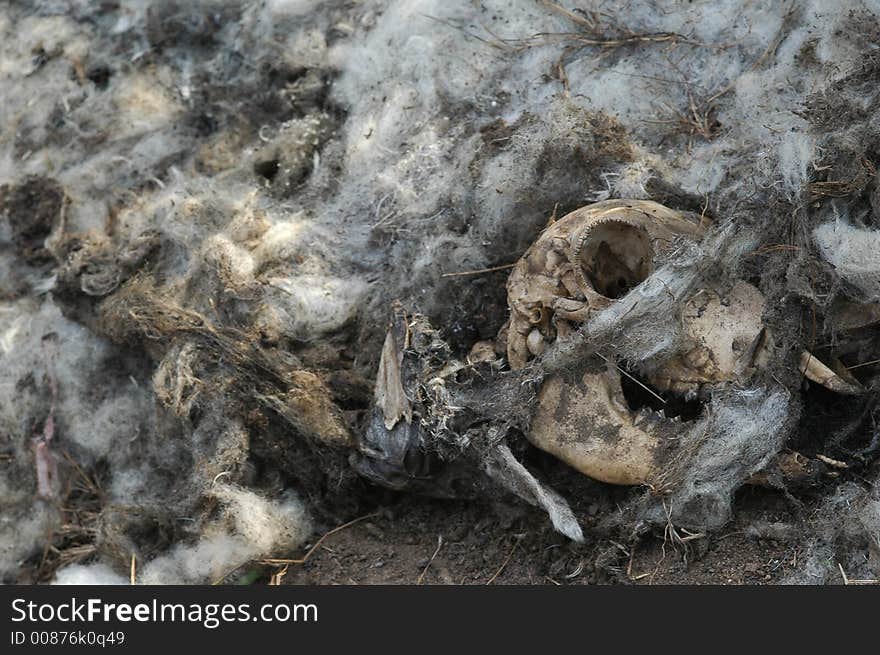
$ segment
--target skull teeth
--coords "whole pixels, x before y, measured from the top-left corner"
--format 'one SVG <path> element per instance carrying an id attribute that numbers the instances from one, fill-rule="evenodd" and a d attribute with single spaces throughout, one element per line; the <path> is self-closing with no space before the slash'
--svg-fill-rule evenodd
<path id="1" fill-rule="evenodd" d="M 648 407 L 642 407 L 632 412 L 632 425 L 637 426 L 642 424 L 647 420 L 653 421 L 662 420 L 678 423 L 683 423 L 683 418 L 679 415 L 668 415 L 665 407 L 658 410 L 654 410 Z"/>

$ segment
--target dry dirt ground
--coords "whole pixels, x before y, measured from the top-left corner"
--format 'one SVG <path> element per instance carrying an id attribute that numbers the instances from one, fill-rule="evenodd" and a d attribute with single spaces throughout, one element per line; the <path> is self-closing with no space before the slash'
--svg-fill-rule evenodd
<path id="1" fill-rule="evenodd" d="M 574 544 L 552 531 L 539 513 L 511 506 L 502 508 L 470 503 L 421 500 L 406 496 L 391 498 L 372 515 L 327 537 L 304 564 L 289 564 L 281 580 L 286 584 L 578 584 L 771 584 L 781 582 L 796 569 L 803 545 L 786 539 L 786 534 L 749 534 L 755 524 L 778 525 L 792 518 L 792 503 L 772 492 L 749 490 L 740 493 L 738 518 L 717 535 L 697 538 L 675 547 L 660 534 L 641 541 L 635 548 L 614 542 Z M 281 564 L 252 572 L 262 582 L 285 568 Z"/>
<path id="2" fill-rule="evenodd" d="M 285 584 L 620 584 L 755 585 L 787 583 L 798 572 L 808 554 L 796 526 L 821 511 L 822 491 L 816 490 L 798 497 L 755 487 L 745 487 L 736 495 L 736 518 L 719 532 L 707 535 L 679 533 L 684 543 L 675 540 L 668 531 L 655 531 L 630 545 L 590 533 L 603 516 L 613 512 L 626 493 L 612 487 L 588 482 L 580 487 L 583 499 L 574 509 L 583 520 L 586 543 L 577 545 L 552 530 L 542 513 L 514 502 L 492 504 L 428 499 L 390 492 L 377 494 L 374 510 L 323 533 L 322 541 L 313 540 L 303 548 L 303 553 L 311 552 L 303 563 L 277 563 L 236 572 L 240 583 L 279 581 Z M 842 573 L 829 584 L 852 582 Z M 303 558 L 299 552 L 290 558 Z"/>

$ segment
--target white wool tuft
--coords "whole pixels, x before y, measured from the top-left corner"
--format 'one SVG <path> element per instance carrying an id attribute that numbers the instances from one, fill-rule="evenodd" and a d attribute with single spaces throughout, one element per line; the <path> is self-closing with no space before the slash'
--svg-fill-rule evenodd
<path id="1" fill-rule="evenodd" d="M 839 275 L 862 292 L 867 300 L 880 302 L 880 231 L 856 227 L 839 219 L 819 226 L 814 230 L 814 237 L 823 257 L 834 266 Z"/>
<path id="2" fill-rule="evenodd" d="M 61 517 L 60 513 L 44 501 L 37 500 L 32 504 L 29 497 L 23 502 L 21 496 L 32 496 L 33 490 L 28 488 L 23 495 L 22 490 L 11 490 L 0 487 L 0 493 L 6 503 L 0 513 L 0 580 L 6 583 L 15 582 L 15 576 L 25 559 L 42 551 L 46 534 L 56 526 Z"/>
<path id="3" fill-rule="evenodd" d="M 302 502 L 288 494 L 275 502 L 244 489 L 217 483 L 212 493 L 225 504 L 225 519 L 207 526 L 196 543 L 191 545 L 179 545 L 145 565 L 138 581 L 145 584 L 202 584 L 215 582 L 248 561 L 294 548 L 305 540 L 311 532 L 311 525 Z"/>
<path id="4" fill-rule="evenodd" d="M 100 563 L 92 564 L 75 564 L 62 568 L 57 572 L 52 584 L 57 585 L 125 585 L 130 584 L 130 578 L 126 578 L 116 572 L 106 564 Z"/>

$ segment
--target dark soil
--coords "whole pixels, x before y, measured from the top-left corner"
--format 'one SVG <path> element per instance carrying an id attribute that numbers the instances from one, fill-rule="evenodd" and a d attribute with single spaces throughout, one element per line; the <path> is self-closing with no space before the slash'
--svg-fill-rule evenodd
<path id="1" fill-rule="evenodd" d="M 378 515 L 359 522 L 328 537 L 303 565 L 290 564 L 282 581 L 286 584 L 636 584 L 772 584 L 782 582 L 803 560 L 802 541 L 786 541 L 782 525 L 795 519 L 796 508 L 782 494 L 749 488 L 739 495 L 737 518 L 719 534 L 697 538 L 675 547 L 661 533 L 644 537 L 634 546 L 591 537 L 589 525 L 600 517 L 586 517 L 586 543 L 574 544 L 552 530 L 543 514 L 519 507 L 430 500 L 401 495 L 377 510 Z M 270 567 L 264 573 L 268 576 L 282 567 Z M 764 537 L 754 526 L 767 526 Z"/>

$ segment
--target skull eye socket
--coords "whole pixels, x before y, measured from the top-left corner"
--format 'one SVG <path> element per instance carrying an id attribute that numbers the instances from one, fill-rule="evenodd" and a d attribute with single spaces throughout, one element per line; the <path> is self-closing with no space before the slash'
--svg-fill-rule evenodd
<path id="1" fill-rule="evenodd" d="M 598 293 L 608 298 L 615 299 L 623 296 L 647 278 L 653 270 L 653 250 L 650 238 L 646 230 L 620 221 L 608 221 L 593 227 L 579 253 L 580 264 L 587 279 Z"/>

